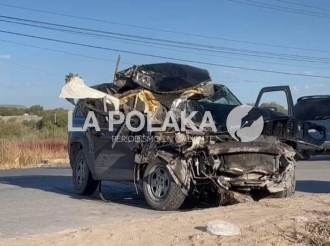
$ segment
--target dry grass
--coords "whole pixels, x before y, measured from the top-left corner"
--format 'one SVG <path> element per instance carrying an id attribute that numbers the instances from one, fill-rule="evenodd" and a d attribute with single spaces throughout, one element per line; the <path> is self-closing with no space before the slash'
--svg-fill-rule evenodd
<path id="1" fill-rule="evenodd" d="M 321 246 L 330 246 L 330 221 L 328 220 L 323 220 L 321 221 L 317 221 L 311 222 L 306 225 L 306 233 L 305 235 L 308 245 Z"/>
<path id="2" fill-rule="evenodd" d="M 319 219 L 310 221 L 306 223 L 303 227 L 296 227 L 294 231 L 292 233 L 292 237 L 290 238 L 294 239 L 294 242 L 304 244 L 302 245 L 319 246 L 330 246 L 330 219 L 320 218 Z"/>
<path id="3" fill-rule="evenodd" d="M 59 163 L 57 165 L 68 164 L 67 144 L 67 140 L 63 138 L 55 138 L 53 139 L 11 139 L 0 139 L 0 169 L 25 168 L 36 167 L 41 163 L 51 163 L 53 159 L 62 159 L 64 162 L 66 159 L 66 163 Z"/>
<path id="4" fill-rule="evenodd" d="M 0 122 L 0 169 L 23 168 L 38 167 L 42 163 L 47 163 L 51 164 L 56 158 L 56 161 L 60 159 L 63 164 L 68 164 L 67 143 L 67 130 L 64 128 L 59 128 L 54 125 L 38 130 L 35 122 L 24 123 L 16 122 Z M 61 165 L 62 163 L 57 163 L 57 165 Z"/>

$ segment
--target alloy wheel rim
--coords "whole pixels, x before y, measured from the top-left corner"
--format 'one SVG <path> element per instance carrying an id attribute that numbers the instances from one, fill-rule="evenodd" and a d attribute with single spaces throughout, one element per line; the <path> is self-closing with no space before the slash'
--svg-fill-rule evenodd
<path id="1" fill-rule="evenodd" d="M 76 167 L 76 180 L 75 178 L 77 186 L 80 187 L 83 185 L 85 178 L 85 161 L 81 158 L 78 162 L 77 166 Z"/>
<path id="2" fill-rule="evenodd" d="M 165 168 L 160 166 L 156 166 L 149 176 L 149 180 L 150 190 L 151 195 L 158 200 L 162 199 L 163 198 L 167 195 L 169 189 L 170 181 L 169 177 L 168 172 Z"/>

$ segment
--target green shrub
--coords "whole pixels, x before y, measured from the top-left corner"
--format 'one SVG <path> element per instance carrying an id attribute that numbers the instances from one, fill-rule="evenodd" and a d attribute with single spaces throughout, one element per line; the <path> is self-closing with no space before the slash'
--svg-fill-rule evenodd
<path id="1" fill-rule="evenodd" d="M 17 122 L 17 119 L 15 118 L 11 118 L 6 121 L 9 123 Z"/>
<path id="2" fill-rule="evenodd" d="M 33 131 L 28 127 L 20 123 L 12 122 L 0 122 L 0 137 L 3 138 L 12 138 L 25 137 L 33 134 Z"/>
<path id="3" fill-rule="evenodd" d="M 35 129 L 36 129 L 37 125 L 37 121 L 33 120 L 25 120 L 21 122 L 23 123 L 22 124 L 30 128 Z"/>
<path id="4" fill-rule="evenodd" d="M 28 109 L 17 108 L 13 107 L 0 107 L 0 115 L 5 116 L 17 116 L 22 115 L 26 113 L 28 113 Z"/>

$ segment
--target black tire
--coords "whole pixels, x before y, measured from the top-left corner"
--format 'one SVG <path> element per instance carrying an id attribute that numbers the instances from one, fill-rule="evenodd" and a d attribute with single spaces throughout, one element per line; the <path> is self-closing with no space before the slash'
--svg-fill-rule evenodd
<path id="1" fill-rule="evenodd" d="M 308 153 L 304 153 L 303 156 L 303 160 L 309 160 L 311 155 Z"/>
<path id="2" fill-rule="evenodd" d="M 153 162 L 148 164 L 144 172 L 143 181 L 143 189 L 146 201 L 153 209 L 165 211 L 171 210 L 175 210 L 179 209 L 185 200 L 186 197 L 177 184 L 176 184 L 166 166 L 161 160 L 157 159 Z"/>
<path id="3" fill-rule="evenodd" d="M 76 155 L 73 164 L 73 172 L 72 176 L 73 186 L 75 190 L 76 193 L 80 195 L 91 195 L 96 191 L 99 181 L 93 179 L 92 175 L 88 166 L 83 148 Z"/>

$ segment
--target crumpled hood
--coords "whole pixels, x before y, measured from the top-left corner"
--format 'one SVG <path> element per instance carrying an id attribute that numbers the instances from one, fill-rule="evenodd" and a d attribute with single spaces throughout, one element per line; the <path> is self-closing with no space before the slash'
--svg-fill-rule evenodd
<path id="1" fill-rule="evenodd" d="M 114 84 L 121 88 L 127 87 L 132 89 L 136 89 L 139 86 L 143 88 L 159 94 L 180 93 L 188 89 L 194 88 L 211 81 L 211 78 L 208 70 L 203 69 L 188 65 L 169 63 L 159 63 L 157 64 L 149 64 L 138 66 L 134 66 L 125 70 L 116 73 Z"/>

